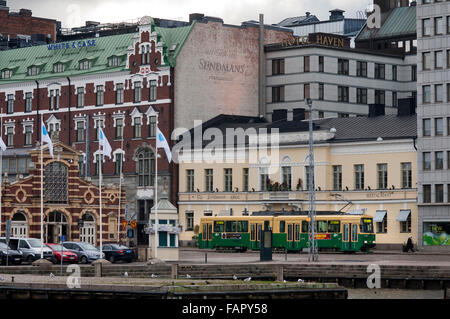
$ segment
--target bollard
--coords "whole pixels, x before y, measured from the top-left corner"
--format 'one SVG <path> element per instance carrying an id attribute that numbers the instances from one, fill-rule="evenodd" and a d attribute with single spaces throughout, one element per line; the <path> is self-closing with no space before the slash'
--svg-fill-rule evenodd
<path id="1" fill-rule="evenodd" d="M 207 264 L 207 252 L 205 252 L 205 264 Z"/>
<path id="2" fill-rule="evenodd" d="M 287 248 L 285 248 L 285 260 L 286 262 L 288 257 L 287 256 Z"/>
<path id="3" fill-rule="evenodd" d="M 171 278 L 174 279 L 178 279 L 178 264 L 173 264 L 171 267 Z"/>
<path id="4" fill-rule="evenodd" d="M 101 263 L 97 263 L 94 265 L 95 269 L 95 277 L 102 277 L 102 265 Z"/>
<path id="5" fill-rule="evenodd" d="M 277 269 L 277 281 L 278 281 L 282 282 L 284 279 L 284 270 L 283 266 L 278 266 Z"/>

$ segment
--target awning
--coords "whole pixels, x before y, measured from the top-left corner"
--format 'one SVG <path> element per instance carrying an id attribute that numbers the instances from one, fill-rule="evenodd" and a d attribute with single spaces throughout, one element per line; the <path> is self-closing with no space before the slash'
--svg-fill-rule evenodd
<path id="1" fill-rule="evenodd" d="M 373 222 L 378 222 L 378 223 L 382 222 L 385 217 L 385 216 L 387 213 L 387 211 L 377 211 L 375 217 L 374 216 Z"/>
<path id="2" fill-rule="evenodd" d="M 408 218 L 411 213 L 411 210 L 400 210 L 400 212 L 398 216 L 397 221 L 402 222 L 408 221 L 407 220 Z"/>

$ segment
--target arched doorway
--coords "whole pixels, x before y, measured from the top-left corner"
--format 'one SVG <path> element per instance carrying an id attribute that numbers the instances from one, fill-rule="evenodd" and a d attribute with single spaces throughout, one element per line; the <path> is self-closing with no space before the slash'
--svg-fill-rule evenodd
<path id="1" fill-rule="evenodd" d="M 28 225 L 27 218 L 24 212 L 20 211 L 17 211 L 13 216 L 11 220 L 11 236 L 13 237 L 20 238 L 24 238 L 28 237 Z"/>
<path id="2" fill-rule="evenodd" d="M 61 236 L 65 236 L 66 240 L 70 239 L 69 238 L 69 225 L 66 216 L 62 212 L 58 211 L 54 211 L 49 213 L 46 219 L 46 243 L 60 243 Z"/>
<path id="3" fill-rule="evenodd" d="M 83 242 L 89 243 L 93 245 L 97 244 L 96 243 L 96 225 L 94 216 L 91 213 L 87 212 L 82 217 L 83 222 L 83 226 L 81 227 L 80 228 L 80 241 Z"/>

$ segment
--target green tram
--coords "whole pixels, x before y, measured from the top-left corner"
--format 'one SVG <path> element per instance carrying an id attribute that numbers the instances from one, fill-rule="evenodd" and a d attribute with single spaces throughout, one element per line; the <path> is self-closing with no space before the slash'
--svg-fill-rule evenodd
<path id="1" fill-rule="evenodd" d="M 200 230 L 198 242 L 201 249 L 234 249 L 242 251 L 260 249 L 260 234 L 263 229 L 272 229 L 272 245 L 275 250 L 300 251 L 308 247 L 309 239 L 308 227 L 310 221 L 307 212 L 283 213 L 263 213 L 255 213 L 251 216 L 231 216 L 203 217 L 200 222 Z M 346 252 L 367 251 L 375 246 L 375 235 L 373 227 L 373 220 L 371 216 L 362 214 L 348 214 L 337 212 L 316 212 L 315 232 L 319 250 L 330 250 Z"/>

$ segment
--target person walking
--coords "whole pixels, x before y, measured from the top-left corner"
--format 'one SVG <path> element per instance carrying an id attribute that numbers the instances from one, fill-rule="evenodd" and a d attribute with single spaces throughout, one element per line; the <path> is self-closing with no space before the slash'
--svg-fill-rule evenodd
<path id="1" fill-rule="evenodd" d="M 411 237 L 409 237 L 406 245 L 406 252 L 409 252 L 410 249 L 413 253 L 414 251 L 414 245 Z"/>

